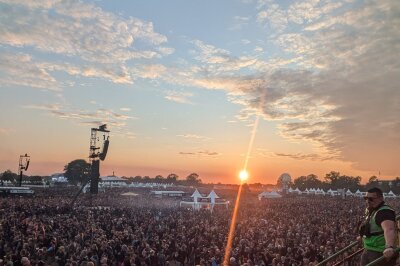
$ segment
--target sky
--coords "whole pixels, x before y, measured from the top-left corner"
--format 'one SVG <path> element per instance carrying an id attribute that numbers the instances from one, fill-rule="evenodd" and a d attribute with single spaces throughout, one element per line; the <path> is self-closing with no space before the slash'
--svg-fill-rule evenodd
<path id="1" fill-rule="evenodd" d="M 0 172 L 9 169 L 17 173 L 19 156 L 27 153 L 32 159 L 27 175 L 48 175 L 61 172 L 66 164 L 75 159 L 88 159 L 91 129 L 105 123 L 110 131 L 110 144 L 106 160 L 100 166 L 100 175 L 149 176 L 176 174 L 182 179 L 196 172 L 204 182 L 238 183 L 237 173 L 245 166 L 250 175 L 250 183 L 274 183 L 282 173 L 289 173 L 293 178 L 314 173 L 321 178 L 331 171 L 353 176 L 361 176 L 365 183 L 373 174 L 382 179 L 391 179 L 400 175 L 400 0 L 307 0 L 303 1 L 269 0 L 138 1 L 134 0 L 108 1 L 40 0 L 36 1 L 0 0 Z"/>

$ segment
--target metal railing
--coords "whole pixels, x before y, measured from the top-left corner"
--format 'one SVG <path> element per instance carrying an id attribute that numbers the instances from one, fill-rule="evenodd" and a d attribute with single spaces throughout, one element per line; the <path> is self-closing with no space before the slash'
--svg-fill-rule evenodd
<path id="1" fill-rule="evenodd" d="M 343 253 L 354 247 L 360 243 L 357 241 L 355 241 L 341 250 L 330 256 L 321 262 L 316 265 L 318 266 L 322 266 L 326 265 L 326 264 L 339 256 Z"/>
<path id="2" fill-rule="evenodd" d="M 360 243 L 359 241 L 355 241 L 350 244 L 341 250 L 330 256 L 321 262 L 316 265 L 317 266 L 324 266 L 329 262 L 343 254 L 345 252 L 356 246 Z M 345 258 L 341 261 L 333 265 L 336 266 L 340 265 L 343 263 L 351 259 L 355 256 L 362 252 L 364 250 L 363 248 L 354 252 L 347 257 Z M 372 266 L 376 265 L 381 262 L 384 258 L 384 256 L 382 256 L 374 261 L 373 261 L 366 265 L 367 266 Z M 396 221 L 399 222 L 400 220 L 400 215 L 396 216 Z M 400 251 L 400 247 L 399 247 L 395 249 L 395 253 Z M 400 239 L 400 234 L 399 237 Z"/>
<path id="3" fill-rule="evenodd" d="M 381 257 L 373 261 L 366 265 L 367 266 L 372 266 L 376 265 L 382 261 L 383 259 L 384 261 L 384 256 L 381 256 Z M 400 251 L 400 248 L 397 248 L 393 251 L 395 251 L 395 253 Z"/>

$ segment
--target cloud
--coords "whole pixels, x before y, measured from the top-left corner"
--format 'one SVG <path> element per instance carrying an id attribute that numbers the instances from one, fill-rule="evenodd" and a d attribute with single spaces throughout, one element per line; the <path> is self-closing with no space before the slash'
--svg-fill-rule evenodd
<path id="1" fill-rule="evenodd" d="M 270 27 L 278 33 L 282 33 L 284 31 L 292 24 L 301 25 L 311 23 L 343 6 L 343 3 L 339 2 L 335 2 L 315 0 L 309 0 L 305 1 L 300 1 L 290 4 L 287 9 L 282 9 L 281 6 L 273 1 L 259 1 L 257 19 L 257 21 L 263 25 L 267 23 Z"/>
<path id="2" fill-rule="evenodd" d="M 135 134 L 129 131 L 127 125 L 127 121 L 135 119 L 135 117 L 117 113 L 112 110 L 103 108 L 96 109 L 95 111 L 89 111 L 75 108 L 58 104 L 52 104 L 48 105 L 44 104 L 42 105 L 29 105 L 21 106 L 24 108 L 37 110 L 44 111 L 53 116 L 58 118 L 72 121 L 79 124 L 95 126 L 95 127 L 99 126 L 103 124 L 107 124 L 110 129 L 115 133 L 130 138 L 134 138 Z"/>
<path id="3" fill-rule="evenodd" d="M 131 111 L 131 108 L 125 107 L 120 108 L 121 111 L 127 111 L 125 112 Z"/>
<path id="4" fill-rule="evenodd" d="M 203 140 L 210 139 L 207 137 L 194 134 L 181 134 L 176 136 L 188 139 L 192 139 Z"/>
<path id="5" fill-rule="evenodd" d="M 167 70 L 167 67 L 164 66 L 159 64 L 154 64 L 152 65 L 145 65 L 141 66 L 136 69 L 133 70 L 133 71 L 137 77 L 148 79 L 156 79 L 161 77 L 166 74 Z"/>
<path id="6" fill-rule="evenodd" d="M 198 60 L 199 62 L 204 64 L 203 71 L 215 75 L 219 75 L 223 73 L 237 71 L 250 67 L 256 63 L 258 59 L 247 56 L 235 57 L 230 55 L 230 52 L 224 49 L 217 48 L 213 45 L 207 44 L 199 40 L 196 40 L 192 42 L 196 48 L 195 52 L 196 52 L 194 59 Z"/>
<path id="7" fill-rule="evenodd" d="M 215 157 L 221 155 L 217 152 L 211 152 L 206 150 L 204 151 L 188 152 L 179 152 L 180 155 L 188 156 L 203 157 Z"/>
<path id="8" fill-rule="evenodd" d="M 76 1 L 42 1 L 35 3 L 28 1 L 14 1 L 2 0 L 1 7 L 3 16 L 0 17 L 0 49 L 4 50 L 8 47 L 13 49 L 11 55 L 2 56 L 0 68 L 6 78 L 1 78 L 3 84 L 27 86 L 55 90 L 59 90 L 60 86 L 51 72 L 62 71 L 74 76 L 91 77 L 100 77 L 115 83 L 129 84 L 133 83 L 132 73 L 127 65 L 130 61 L 138 59 L 148 60 L 172 54 L 175 49 L 162 45 L 167 42 L 166 36 L 155 32 L 152 23 L 137 19 L 132 17 L 124 18 L 105 11 L 93 4 Z M 35 58 L 15 52 L 19 50 L 25 51 L 26 49 L 31 50 Z"/>
<path id="9" fill-rule="evenodd" d="M 359 170 L 374 171 L 379 169 L 389 175 L 400 174 L 400 168 L 395 160 L 400 157 L 400 122 L 399 118 L 400 110 L 400 62 L 395 55 L 400 54 L 400 47 L 397 41 L 400 10 L 400 2 L 392 0 L 370 1 L 362 5 L 356 5 L 345 2 L 322 2 L 308 1 L 295 10 L 296 4 L 290 5 L 287 11 L 267 1 L 260 1 L 260 20 L 274 24 L 275 31 L 269 41 L 283 53 L 278 57 L 271 57 L 263 61 L 253 58 L 254 62 L 239 67 L 237 63 L 243 57 L 234 57 L 228 51 L 200 41 L 194 42 L 198 52 L 195 56 L 199 66 L 196 70 L 185 76 L 177 76 L 174 81 L 185 84 L 185 77 L 187 83 L 206 89 L 218 89 L 226 91 L 231 102 L 243 105 L 243 109 L 237 118 L 243 120 L 247 120 L 256 114 L 262 114 L 265 119 L 278 122 L 279 135 L 291 141 L 310 141 L 327 155 L 318 159 L 324 160 L 337 159 L 353 163 L 353 167 Z M 299 159 L 317 159 L 314 155 L 280 153 L 279 155 Z M 301 30 L 286 32 L 293 23 Z M 245 69 L 251 73 L 239 72 Z M 306 9 L 311 8 L 308 15 Z"/>
<path id="10" fill-rule="evenodd" d="M 138 39 L 155 46 L 167 41 L 166 37 L 155 32 L 152 23 L 143 21 L 133 18 L 124 19 L 113 14 L 106 12 L 92 4 L 85 3 L 78 1 L 55 1 L 51 3 L 33 5 L 27 2 L 3 1 L 4 15 L 0 21 L 1 29 L 0 42 L 6 44 L 17 47 L 30 46 L 41 51 L 72 56 L 78 56 L 87 61 L 107 63 L 114 62 L 121 62 L 135 58 L 149 58 L 147 50 L 142 53 L 134 49 L 134 44 Z M 151 57 L 156 56 L 157 52 L 153 51 Z"/>
<path id="11" fill-rule="evenodd" d="M 0 75 L 0 80 L 1 84 L 6 85 L 17 85 L 36 88 L 39 89 L 45 89 L 55 91 L 61 91 L 60 86 L 56 79 L 51 76 L 46 68 L 42 64 L 34 62 L 30 55 L 21 53 L 15 54 L 4 52 L 0 54 L 0 74 L 3 73 L 3 75 Z"/>
<path id="12" fill-rule="evenodd" d="M 278 153 L 274 153 L 274 156 L 279 157 L 285 157 L 290 158 L 296 160 L 303 160 L 320 161 L 324 161 L 336 159 L 336 157 L 334 156 L 323 156 L 319 154 L 306 154 L 300 153 L 292 154 Z"/>
<path id="13" fill-rule="evenodd" d="M 164 99 L 175 102 L 185 104 L 192 104 L 192 103 L 189 98 L 190 98 L 194 95 L 193 94 L 189 92 L 173 91 L 169 91 L 165 93 L 167 94 Z"/>

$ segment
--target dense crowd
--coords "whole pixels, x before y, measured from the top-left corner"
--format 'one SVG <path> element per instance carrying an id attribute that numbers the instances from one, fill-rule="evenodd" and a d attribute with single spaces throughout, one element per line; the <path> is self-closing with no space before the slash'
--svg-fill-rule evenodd
<path id="1" fill-rule="evenodd" d="M 19 197 L 9 198 L 0 198 L 0 265 L 149 265 L 222 265 L 232 213 L 233 204 L 228 208 L 215 208 L 212 213 L 208 210 L 193 211 L 187 208 L 180 208 L 178 199 L 159 199 L 151 197 L 148 192 L 138 191 L 139 196 L 122 196 L 120 191 L 115 189 L 93 196 L 79 196 L 73 208 L 71 193 L 47 190 L 30 198 Z M 362 216 L 365 207 L 363 200 L 358 198 L 300 197 L 273 199 L 258 201 L 253 194 L 243 195 L 240 205 L 230 257 L 230 265 L 282 265 L 314 265 L 356 240 L 357 235 L 357 222 Z"/>

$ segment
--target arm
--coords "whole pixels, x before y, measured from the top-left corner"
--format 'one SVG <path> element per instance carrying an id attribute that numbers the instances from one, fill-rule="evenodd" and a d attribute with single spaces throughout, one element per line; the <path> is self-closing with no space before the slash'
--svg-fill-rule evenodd
<path id="1" fill-rule="evenodd" d="M 381 223 L 381 227 L 382 227 L 384 231 L 384 235 L 386 244 L 386 246 L 390 246 L 394 247 L 395 246 L 396 234 L 396 229 L 395 222 L 394 222 L 390 220 L 386 220 Z"/>
<path id="2" fill-rule="evenodd" d="M 396 233 L 395 222 L 390 220 L 384 220 L 386 221 L 382 221 L 381 226 L 382 227 L 384 231 L 384 235 L 386 244 L 385 246 L 387 247 L 383 252 L 384 257 L 388 260 L 389 259 L 394 255 L 394 248 L 396 237 Z"/>

